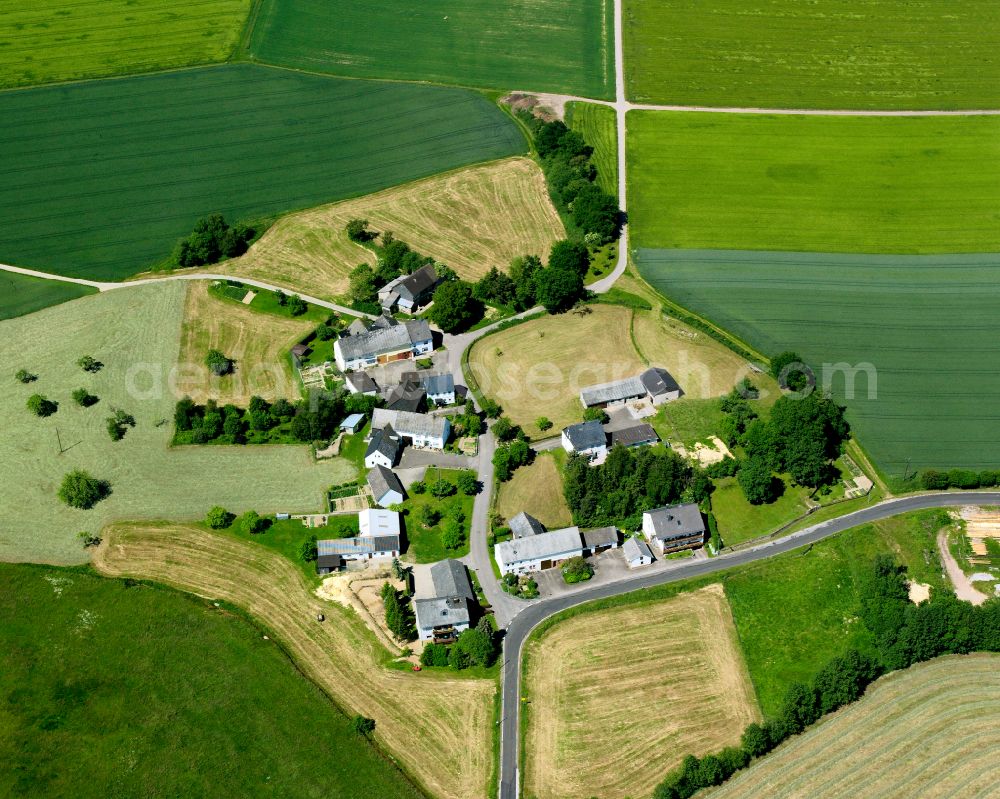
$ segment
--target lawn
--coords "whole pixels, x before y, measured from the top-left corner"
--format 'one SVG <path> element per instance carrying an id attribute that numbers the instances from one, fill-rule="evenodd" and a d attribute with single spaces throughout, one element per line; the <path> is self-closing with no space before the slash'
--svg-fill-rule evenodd
<path id="1" fill-rule="evenodd" d="M 731 546 L 747 540 L 773 532 L 807 512 L 806 500 L 812 492 L 807 488 L 792 485 L 791 480 L 786 476 L 781 476 L 784 488 L 780 497 L 771 504 L 752 505 L 748 502 L 735 478 L 723 478 L 715 481 L 716 489 L 711 495 L 712 510 L 717 520 L 720 534 L 725 545 Z"/>
<path id="2" fill-rule="evenodd" d="M 611 99 L 614 93 L 614 63 L 613 4 L 608 0 L 511 0 L 501 3 L 469 3 L 458 0 L 436 0 L 417 4 L 403 0 L 375 0 L 362 4 L 346 0 L 264 0 L 247 50 L 250 57 L 264 62 L 338 75 L 424 81 L 499 89 L 525 89 Z"/>
<path id="3" fill-rule="evenodd" d="M 869 688 L 864 698 L 798 736 L 709 794 L 714 799 L 756 799 L 766 784 L 768 799 L 867 797 L 886 799 L 943 799 L 960 795 L 991 796 L 997 793 L 996 759 L 1000 754 L 1000 657 L 993 653 L 940 658 L 885 677 Z"/>
<path id="4" fill-rule="evenodd" d="M 656 416 L 649 420 L 662 439 L 679 442 L 689 449 L 699 442 L 713 447 L 711 437 L 719 435 L 724 416 L 718 399 L 692 399 L 683 397 L 675 401 L 667 403 L 661 407 Z"/>
<path id="5" fill-rule="evenodd" d="M 95 566 L 105 574 L 154 579 L 193 593 L 224 600 L 252 614 L 285 649 L 298 668 L 338 702 L 348 715 L 362 714 L 376 721 L 374 737 L 430 795 L 444 799 L 466 799 L 485 795 L 494 761 L 491 746 L 496 681 L 464 678 L 447 673 L 420 673 L 387 667 L 390 655 L 354 613 L 338 604 L 318 599 L 300 569 L 277 552 L 191 526 L 160 524 L 131 524 L 109 527 L 107 543 L 95 553 Z M 329 748 L 322 759 L 337 763 L 342 772 L 353 773 L 355 765 L 342 762 L 338 748 Z M 314 792 L 320 796 L 331 788 L 323 785 Z M 316 615 L 323 612 L 326 621 L 318 624 Z M 355 790 L 336 794 L 355 797 Z M 311 716 L 310 724 L 321 721 Z"/>
<path id="6" fill-rule="evenodd" d="M 458 491 L 449 497 L 437 498 L 428 491 L 422 494 L 417 494 L 410 490 L 402 506 L 406 509 L 405 525 L 407 544 L 406 559 L 421 563 L 432 563 L 443 559 L 464 557 L 469 551 L 469 534 L 475 497 L 465 495 Z M 457 512 L 463 515 L 464 540 L 458 549 L 448 549 L 443 545 L 442 535 L 445 524 Z M 440 479 L 454 484 L 459 471 L 429 467 L 423 480 L 428 486 Z M 439 512 L 440 520 L 429 526 L 420 521 L 419 515 L 423 507 L 429 507 Z"/>
<path id="7" fill-rule="evenodd" d="M 304 512 L 321 510 L 326 488 L 354 477 L 353 466 L 340 459 L 316 462 L 306 446 L 187 446 L 172 449 L 174 395 L 171 384 L 176 375 L 186 287 L 178 282 L 116 290 L 0 323 L 0 363 L 8 364 L 10 373 L 0 380 L 0 415 L 5 421 L 6 433 L 0 441 L 0 480 L 4 487 L 0 511 L 0 559 L 76 563 L 88 558 L 77 539 L 78 531 L 98 532 L 107 522 L 119 519 L 201 518 L 214 504 L 225 504 L 231 511 Z M 111 483 L 113 494 L 89 511 L 71 509 L 58 500 L 55 493 L 64 474 L 79 467 Z M 108 437 L 105 421 L 114 406 L 134 415 L 138 425 L 116 443 Z M 26 398 L 37 391 L 60 404 L 57 413 L 47 419 L 35 418 L 25 407 Z M 79 408 L 69 395 L 80 386 L 101 399 L 93 408 Z M 106 364 L 96 375 L 81 371 L 75 361 L 88 354 Z M 31 385 L 16 383 L 11 373 L 21 367 L 39 375 Z"/>
<path id="8" fill-rule="evenodd" d="M 0 321 L 29 314 L 39 310 L 88 295 L 96 293 L 96 289 L 85 286 L 38 278 L 2 271 L 0 275 Z"/>
<path id="9" fill-rule="evenodd" d="M 47 87 L 0 94 L 0 117 L 11 121 L 0 130 L 0 148 L 5 154 L 4 178 L 8 191 L 0 204 L 0 261 L 74 275 L 117 280 L 165 261 L 178 239 L 190 233 L 197 219 L 216 211 L 232 220 L 256 220 L 381 189 L 457 167 L 523 152 L 527 145 L 518 126 L 480 94 L 458 89 L 337 79 L 251 65 L 238 64 L 59 87 Z"/>
<path id="10" fill-rule="evenodd" d="M 0 725 L 0 794 L 10 797 L 202 796 L 217 795 L 222 784 L 229 795 L 291 797 L 325 794 L 409 798 L 423 796 L 400 771 L 352 729 L 348 718 L 290 662 L 285 652 L 240 615 L 171 589 L 98 577 L 88 570 L 0 563 L 0 700 L 5 708 Z"/>
<path id="11" fill-rule="evenodd" d="M 770 354 L 793 348 L 819 371 L 819 379 L 848 409 L 848 419 L 866 452 L 887 475 L 898 478 L 924 468 L 1000 469 L 1000 430 L 995 399 L 1000 392 L 1000 376 L 990 364 L 996 362 L 999 327 L 996 310 L 1000 295 L 1000 256 L 879 257 L 767 253 L 639 251 L 637 260 L 642 272 L 655 288 Z M 856 379 L 850 381 L 837 364 L 861 368 Z M 869 387 L 866 372 L 875 374 Z M 854 384 L 853 398 L 845 384 Z"/>
<path id="12" fill-rule="evenodd" d="M 336 299 L 347 291 L 349 271 L 361 262 L 376 264 L 375 252 L 348 240 L 345 229 L 347 222 L 354 218 L 368 219 L 372 230 L 389 231 L 417 251 L 453 268 L 462 278 L 476 280 L 493 267 L 506 269 L 512 257 L 527 254 L 547 255 L 552 243 L 565 237 L 565 231 L 549 197 L 541 169 L 528 158 L 512 158 L 458 170 L 366 196 L 286 216 L 277 222 L 244 256 L 224 263 L 221 272 L 278 283 L 314 296 Z"/>
<path id="13" fill-rule="evenodd" d="M 1000 250 L 1000 227 L 996 208 L 1000 202 L 1000 117 L 863 117 L 781 116 L 648 112 L 631 112 L 628 118 L 630 226 L 636 247 L 883 253 L 991 252 Z"/>
<path id="14" fill-rule="evenodd" d="M 727 574 L 724 583 L 742 646 L 764 714 L 777 712 L 790 682 L 810 680 L 825 663 L 850 647 L 871 651 L 872 641 L 856 616 L 858 602 L 857 583 L 877 553 L 889 553 L 908 566 L 910 575 L 916 580 L 939 588 L 944 585 L 934 537 L 947 518 L 943 511 L 933 510 L 909 514 L 853 529 L 804 550 L 787 554 Z"/>
<path id="15" fill-rule="evenodd" d="M 562 477 L 554 454 L 542 453 L 537 456 L 532 464 L 516 470 L 511 480 L 500 484 L 495 510 L 507 521 L 523 511 L 535 517 L 551 531 L 572 525 L 572 516 L 562 491 L 563 486 Z"/>
<path id="16" fill-rule="evenodd" d="M 177 393 L 189 396 L 202 405 L 209 397 L 222 405 L 230 403 L 246 408 L 252 395 L 257 395 L 271 401 L 281 397 L 296 401 L 301 394 L 293 374 L 288 349 L 312 330 L 315 324 L 302 320 L 297 321 L 259 312 L 248 306 L 211 295 L 207 280 L 188 284 L 182 325 L 178 375 L 175 383 Z M 234 372 L 220 377 L 213 375 L 204 362 L 209 349 L 216 349 L 234 362 Z"/>
<path id="17" fill-rule="evenodd" d="M 1000 102 L 1000 19 L 990 0 L 959 0 L 945 4 L 922 0 L 820 0 L 808 4 L 791 0 L 721 0 L 708 6 L 695 0 L 625 0 L 624 37 L 627 92 L 631 100 L 672 104 L 777 108 L 958 109 L 996 108 Z"/>
<path id="18" fill-rule="evenodd" d="M 618 190 L 618 168 L 617 117 L 615 111 L 610 107 L 591 103 L 571 102 L 566 104 L 566 121 L 570 128 L 580 133 L 588 144 L 595 149 L 590 161 L 597 169 L 597 183 L 609 194 L 617 198 Z"/>
<path id="19" fill-rule="evenodd" d="M 607 799 L 648 796 L 663 775 L 688 753 L 701 755 L 737 743 L 745 725 L 760 717 L 725 595 L 718 584 L 661 601 L 583 613 L 551 627 L 528 642 L 522 680 L 526 717 L 524 782 L 526 795 L 547 799 L 594 795 Z"/>
<path id="20" fill-rule="evenodd" d="M 27 85 L 152 71 L 222 61 L 229 57 L 238 43 L 252 0 L 204 0 L 200 2 L 179 4 L 171 0 L 92 0 L 86 3 L 59 0 L 43 3 L 24 2 L 20 0 L 0 0 L 0 40 L 5 46 L 0 49 L 0 89 Z"/>

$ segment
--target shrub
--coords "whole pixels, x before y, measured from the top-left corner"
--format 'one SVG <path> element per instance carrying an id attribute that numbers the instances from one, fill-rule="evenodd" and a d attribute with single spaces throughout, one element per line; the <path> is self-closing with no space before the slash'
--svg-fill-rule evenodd
<path id="1" fill-rule="evenodd" d="M 571 584 L 588 580 L 593 576 L 594 572 L 593 566 L 581 556 L 576 556 L 567 560 L 562 567 L 562 572 L 565 582 Z"/>
<path id="2" fill-rule="evenodd" d="M 305 562 L 315 562 L 318 557 L 318 548 L 317 537 L 314 535 L 302 543 L 300 550 L 300 558 Z"/>
<path id="3" fill-rule="evenodd" d="M 99 401 L 98 397 L 89 393 L 86 389 L 81 387 L 73 391 L 71 396 L 76 403 L 82 407 L 89 407 L 95 404 Z"/>
<path id="4" fill-rule="evenodd" d="M 33 374 L 22 368 L 16 372 L 15 377 L 16 380 L 23 384 L 27 384 L 37 380 L 37 375 Z"/>
<path id="5" fill-rule="evenodd" d="M 209 527 L 213 529 L 224 529 L 230 527 L 235 518 L 235 514 L 231 513 L 221 506 L 215 506 L 209 510 L 206 516 L 206 522 Z"/>
<path id="6" fill-rule="evenodd" d="M 425 645 L 421 654 L 420 661 L 423 666 L 444 667 L 449 665 L 449 654 L 448 647 L 441 644 L 429 643 Z"/>
<path id="7" fill-rule="evenodd" d="M 603 424 L 608 422 L 609 418 L 604 409 L 597 407 L 592 407 L 584 410 L 583 415 L 583 421 L 598 421 Z"/>
<path id="8" fill-rule="evenodd" d="M 536 419 L 535 423 L 539 430 L 543 432 L 549 430 L 553 425 L 551 421 L 546 417 L 542 416 Z"/>
<path id="9" fill-rule="evenodd" d="M 457 488 L 463 494 L 469 496 L 477 494 L 480 490 L 480 486 L 475 474 L 470 471 L 461 471 L 456 479 Z"/>
<path id="10" fill-rule="evenodd" d="M 422 480 L 414 482 L 409 489 L 410 493 L 416 495 L 420 495 L 425 493 L 427 489 L 426 483 Z"/>
<path id="11" fill-rule="evenodd" d="M 445 548 L 449 550 L 455 550 L 460 548 L 464 541 L 465 537 L 463 525 L 458 519 L 450 518 L 446 522 L 442 531 L 442 543 Z"/>
<path id="12" fill-rule="evenodd" d="M 246 252 L 248 245 L 254 234 L 253 229 L 238 223 L 232 226 L 219 214 L 213 214 L 198 221 L 190 235 L 179 242 L 175 250 L 174 257 L 178 265 L 182 267 L 200 266 L 215 263 L 225 258 L 235 257 Z"/>
<path id="13" fill-rule="evenodd" d="M 130 414 L 120 409 L 112 409 L 114 414 L 106 419 L 106 425 L 110 438 L 114 441 L 118 441 L 124 438 L 128 427 L 134 428 L 136 424 L 135 418 Z"/>
<path id="14" fill-rule="evenodd" d="M 432 483 L 429 487 L 430 493 L 437 498 L 444 498 L 452 495 L 456 493 L 456 486 L 448 480 L 441 478 Z"/>
<path id="15" fill-rule="evenodd" d="M 288 300 L 287 305 L 289 312 L 292 316 L 300 316 L 306 313 L 308 306 L 306 302 L 300 297 L 296 295 L 292 295 Z"/>
<path id="16" fill-rule="evenodd" d="M 376 724 L 373 719 L 357 714 L 352 719 L 352 729 L 358 734 L 368 737 L 375 731 Z"/>
<path id="17" fill-rule="evenodd" d="M 80 538 L 84 548 L 92 548 L 100 545 L 102 541 L 102 538 L 87 531 L 78 532 L 78 537 Z"/>
<path id="18" fill-rule="evenodd" d="M 267 520 L 263 518 L 254 510 L 249 510 L 242 518 L 240 522 L 240 529 L 243 534 L 254 535 L 264 532 L 267 528 L 268 524 Z"/>
<path id="19" fill-rule="evenodd" d="M 47 417 L 53 415 L 58 409 L 58 403 L 50 400 L 40 394 L 35 394 L 28 398 L 26 405 L 29 411 L 39 417 Z"/>
<path id="20" fill-rule="evenodd" d="M 109 484 L 92 476 L 84 470 L 75 470 L 66 474 L 58 491 L 58 497 L 69 506 L 80 509 L 90 509 L 98 502 L 105 498 L 111 493 Z"/>
<path id="21" fill-rule="evenodd" d="M 103 367 L 103 363 L 95 359 L 91 356 L 83 356 L 78 360 L 77 365 L 86 372 L 93 373 L 100 371 Z"/>
<path id="22" fill-rule="evenodd" d="M 231 373 L 233 369 L 233 362 L 219 350 L 215 349 L 210 349 L 207 354 L 205 360 L 205 364 L 214 375 L 220 377 Z"/>
<path id="23" fill-rule="evenodd" d="M 770 373 L 778 382 L 781 387 L 792 391 L 801 391 L 809 385 L 815 385 L 815 379 L 811 370 L 797 353 L 790 351 L 785 351 L 773 357 L 770 364 Z"/>
<path id="24" fill-rule="evenodd" d="M 364 219 L 351 219 L 346 226 L 346 231 L 349 238 L 354 242 L 361 243 L 371 241 L 377 235 L 368 229 L 369 221 Z"/>

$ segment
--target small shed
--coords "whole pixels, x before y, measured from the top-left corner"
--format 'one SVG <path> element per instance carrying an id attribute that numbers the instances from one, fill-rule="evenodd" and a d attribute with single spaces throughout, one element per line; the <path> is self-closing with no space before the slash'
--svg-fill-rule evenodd
<path id="1" fill-rule="evenodd" d="M 356 413 L 350 415 L 344 420 L 339 425 L 340 430 L 350 433 L 356 433 L 364 426 L 365 420 L 364 414 Z"/>
<path id="2" fill-rule="evenodd" d="M 630 568 L 635 568 L 652 563 L 653 559 L 652 553 L 644 541 L 637 538 L 628 538 L 625 543 L 622 549 L 627 563 Z"/>
<path id="3" fill-rule="evenodd" d="M 343 559 L 341 555 L 337 554 L 330 554 L 328 555 L 318 555 L 316 562 L 316 568 L 317 574 L 323 575 L 341 571 L 343 567 Z"/>

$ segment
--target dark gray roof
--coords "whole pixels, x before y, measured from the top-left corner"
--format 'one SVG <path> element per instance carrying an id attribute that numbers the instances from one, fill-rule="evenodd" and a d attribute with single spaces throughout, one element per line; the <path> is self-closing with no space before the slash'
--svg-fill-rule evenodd
<path id="1" fill-rule="evenodd" d="M 582 389 L 580 396 L 584 406 L 589 407 L 641 397 L 647 393 L 644 385 L 639 377 L 630 377 L 624 379 L 590 386 Z"/>
<path id="2" fill-rule="evenodd" d="M 348 326 L 347 331 L 349 335 L 359 335 L 367 332 L 369 328 L 361 319 L 356 319 Z"/>
<path id="3" fill-rule="evenodd" d="M 665 369 L 654 367 L 647 370 L 640 375 L 640 379 L 651 397 L 673 392 L 680 391 L 680 386 L 672 376 Z"/>
<path id="4" fill-rule="evenodd" d="M 444 627 L 462 624 L 469 625 L 471 621 L 470 602 L 464 597 L 456 596 L 417 599 L 413 602 L 417 625 L 419 629 L 427 630 L 436 627 Z"/>
<path id="5" fill-rule="evenodd" d="M 403 411 L 414 413 L 419 411 L 426 395 L 424 388 L 419 383 L 407 381 L 391 388 L 383 394 L 386 408 L 390 410 Z"/>
<path id="6" fill-rule="evenodd" d="M 622 549 L 627 562 L 642 556 L 652 560 L 652 554 L 645 542 L 640 539 L 633 537 L 630 537 L 624 542 Z"/>
<path id="7" fill-rule="evenodd" d="M 367 473 L 367 482 L 372 491 L 373 496 L 377 501 L 388 492 L 394 490 L 404 495 L 403 487 L 398 478 L 391 470 L 380 465 L 376 465 Z"/>
<path id="8" fill-rule="evenodd" d="M 378 387 L 374 380 L 365 372 L 353 372 L 345 375 L 345 381 L 348 382 L 355 392 L 365 394 L 371 392 L 377 391 Z"/>
<path id="9" fill-rule="evenodd" d="M 417 436 L 436 437 L 445 437 L 446 429 L 450 423 L 445 417 L 425 414 L 391 410 L 383 408 L 376 408 L 373 413 L 372 429 L 378 429 L 390 424 L 399 435 L 411 437 Z"/>
<path id="10" fill-rule="evenodd" d="M 412 301 L 419 299 L 425 292 L 434 287 L 438 280 L 437 274 L 432 264 L 427 264 L 406 277 L 395 286 L 395 291 L 402 298 Z"/>
<path id="11" fill-rule="evenodd" d="M 325 554 L 317 556 L 316 565 L 317 569 L 324 568 L 338 569 L 341 567 L 343 560 L 342 556 L 338 554 Z"/>
<path id="12" fill-rule="evenodd" d="M 432 336 L 428 322 L 424 320 L 413 320 L 400 325 L 382 328 L 375 328 L 366 333 L 339 339 L 336 344 L 345 360 L 353 360 L 359 358 L 372 358 L 382 354 L 399 351 L 411 347 L 416 343 L 431 340 Z"/>
<path id="13" fill-rule="evenodd" d="M 508 525 L 514 537 L 519 538 L 535 535 L 545 532 L 545 527 L 540 521 L 525 512 L 521 512 L 509 520 Z"/>
<path id="14" fill-rule="evenodd" d="M 384 428 L 375 430 L 372 435 L 365 453 L 365 459 L 376 452 L 379 452 L 387 457 L 394 464 L 400 452 L 400 442 L 398 437 L 393 430 L 390 424 Z"/>
<path id="15" fill-rule="evenodd" d="M 380 329 L 384 329 L 396 327 L 400 325 L 399 321 L 386 312 L 382 312 L 369 326 L 367 330 L 371 331 Z"/>
<path id="16" fill-rule="evenodd" d="M 464 565 L 458 561 L 451 558 L 435 563 L 429 570 L 434 596 L 439 597 L 462 596 L 472 601 L 475 597 L 468 574 Z"/>
<path id="17" fill-rule="evenodd" d="M 569 426 L 563 431 L 576 451 L 587 450 L 601 447 L 606 445 L 606 435 L 601 422 L 594 420 Z"/>
<path id="18" fill-rule="evenodd" d="M 697 505 L 693 503 L 687 503 L 678 505 L 662 507 L 645 513 L 651 520 L 653 528 L 654 537 L 662 541 L 690 537 L 700 534 L 704 536 L 705 526 L 701 513 Z"/>
<path id="19" fill-rule="evenodd" d="M 618 430 L 612 431 L 609 435 L 609 444 L 612 446 L 619 444 L 626 446 L 633 446 L 658 441 L 659 437 L 650 424 L 639 424 L 634 426 Z"/>
<path id="20" fill-rule="evenodd" d="M 386 536 L 371 536 L 321 540 L 317 542 L 317 550 L 320 557 L 331 555 L 366 555 L 378 552 L 400 551 L 400 537 L 396 535 L 388 535 Z"/>
<path id="21" fill-rule="evenodd" d="M 581 531 L 585 548 L 590 549 L 600 546 L 609 546 L 617 544 L 618 540 L 618 529 L 612 526 Z"/>

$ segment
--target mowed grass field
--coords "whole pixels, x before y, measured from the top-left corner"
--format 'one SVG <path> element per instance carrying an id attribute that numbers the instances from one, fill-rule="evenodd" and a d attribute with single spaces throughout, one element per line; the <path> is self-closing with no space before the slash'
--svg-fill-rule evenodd
<path id="1" fill-rule="evenodd" d="M 96 293 L 96 289 L 86 286 L 32 277 L 4 271 L 0 271 L 0 321 L 32 313 L 37 310 Z"/>
<path id="2" fill-rule="evenodd" d="M 528 643 L 522 681 L 526 715 L 524 794 L 544 799 L 591 795 L 614 799 L 649 795 L 665 773 L 689 753 L 701 755 L 738 742 L 744 726 L 760 717 L 724 593 L 718 584 L 663 601 L 582 613 L 556 624 Z"/>
<path id="3" fill-rule="evenodd" d="M 624 306 L 590 305 L 590 313 L 541 317 L 478 340 L 473 346 L 469 359 L 470 368 L 483 393 L 499 402 L 507 415 L 533 437 L 541 434 L 534 422 L 542 415 L 552 420 L 554 430 L 582 420 L 583 408 L 578 397 L 581 388 L 638 374 L 650 365 L 665 367 L 678 381 L 689 398 L 717 397 L 731 389 L 749 370 L 745 362 L 729 350 L 703 334 L 663 318 L 659 310 L 634 312 Z M 774 384 L 767 377 L 759 382 L 765 389 Z"/>
<path id="4" fill-rule="evenodd" d="M 285 797 L 331 795 L 417 799 L 423 795 L 375 748 L 352 730 L 349 721 L 313 683 L 303 677 L 276 643 L 263 637 L 260 629 L 229 610 L 166 588 L 101 578 L 89 570 L 0 563 L 0 696 L 4 709 L 0 726 L 0 793 L 7 797 L 192 796 L 218 795 L 223 784 L 228 795 Z"/>
<path id="5" fill-rule="evenodd" d="M 802 3 L 791 0 L 722 0 L 707 7 L 693 0 L 626 0 L 624 22 L 626 85 L 630 100 L 671 104 L 777 108 L 952 109 L 996 107 L 1000 101 L 1000 20 L 989 0 L 959 0 L 944 5 L 928 0 L 855 0 Z"/>
<path id="6" fill-rule="evenodd" d="M 232 219 L 255 220 L 370 192 L 460 166 L 524 152 L 527 143 L 515 123 L 481 95 L 459 89 L 344 80 L 243 64 L 0 94 L 0 146 L 6 157 L 0 175 L 8 190 L 0 201 L 0 261 L 78 276 L 118 280 L 166 260 L 179 237 L 189 234 L 198 218 L 217 211 Z"/>
<path id="7" fill-rule="evenodd" d="M 537 455 L 533 463 L 516 470 L 511 480 L 500 484 L 496 510 L 507 521 L 523 511 L 535 517 L 551 531 L 572 525 L 572 516 L 562 491 L 563 483 L 555 455 L 542 453 Z"/>
<path id="8" fill-rule="evenodd" d="M 188 283 L 183 316 L 179 362 L 184 367 L 178 371 L 175 390 L 178 395 L 189 396 L 200 404 L 212 398 L 221 406 L 230 402 L 245 408 L 254 394 L 272 401 L 280 397 L 296 400 L 300 395 L 299 385 L 292 372 L 289 349 L 315 327 L 313 323 L 280 317 L 255 311 L 248 307 L 214 297 L 210 294 L 208 280 Z M 214 376 L 204 363 L 210 349 L 217 349 L 234 362 L 234 372 L 221 377 Z"/>
<path id="9" fill-rule="evenodd" d="M 478 165 L 366 196 L 286 216 L 279 220 L 245 255 L 222 264 L 221 272 L 271 281 L 316 296 L 334 298 L 347 291 L 349 271 L 361 262 L 376 263 L 374 251 L 351 242 L 344 231 L 348 221 L 357 218 L 368 219 L 372 230 L 389 231 L 416 250 L 452 267 L 464 279 L 475 280 L 494 267 L 505 270 L 513 257 L 526 254 L 547 255 L 552 243 L 564 237 L 566 233 L 549 197 L 542 172 L 534 161 L 519 157 Z"/>
<path id="10" fill-rule="evenodd" d="M 0 383 L 0 413 L 7 431 L 0 441 L 0 560 L 80 563 L 88 557 L 76 536 L 81 530 L 96 533 L 108 522 L 120 519 L 201 518 L 212 505 L 223 504 L 233 512 L 319 511 L 326 488 L 354 477 L 354 466 L 341 459 L 317 462 L 305 446 L 216 446 L 171 448 L 176 373 L 186 288 L 178 282 L 115 290 L 0 324 L 0 363 L 6 365 Z M 113 494 L 90 510 L 76 510 L 65 505 L 55 496 L 64 474 L 80 467 L 111 483 Z M 115 406 L 133 414 L 138 425 L 116 443 L 109 438 L 105 421 Z M 24 407 L 28 397 L 37 392 L 59 403 L 58 412 L 46 419 L 37 418 Z M 82 386 L 101 400 L 89 409 L 78 406 L 71 398 L 72 391 Z M 105 363 L 97 374 L 84 373 L 75 363 L 86 354 Z M 20 367 L 39 375 L 37 382 L 22 386 L 12 375 Z"/>
<path id="11" fill-rule="evenodd" d="M 1000 117 L 873 117 L 775 116 L 654 112 L 631 112 L 628 117 L 630 227 L 637 247 L 887 253 L 994 252 L 1000 247 Z"/>
<path id="12" fill-rule="evenodd" d="M 93 0 L 83 3 L 64 0 L 42 3 L 31 3 L 20 0 L 0 0 L 0 85 L 0 89 L 45 83 L 143 72 L 223 61 L 233 52 L 244 27 L 252 0 L 205 0 L 179 4 L 170 0 Z"/>
<path id="13" fill-rule="evenodd" d="M 638 251 L 637 265 L 656 289 L 770 354 L 793 348 L 818 370 L 819 379 L 846 408 L 855 434 L 873 460 L 888 476 L 899 477 L 923 468 L 997 468 L 1000 464 L 1000 429 L 995 399 L 1000 389 L 1000 379 L 994 366 L 1000 353 L 996 307 L 1000 297 L 1000 255 L 904 257 L 846 256 L 775 253 L 662 251 Z M 859 367 L 856 378 L 842 366 Z"/>
<path id="14" fill-rule="evenodd" d="M 942 799 L 957 796 L 995 796 L 1000 788 L 995 765 L 1000 754 L 1000 657 L 992 653 L 940 658 L 885 677 L 869 688 L 865 697 L 788 742 L 723 785 L 704 794 L 713 799 L 747 799 L 760 796 L 764 785 L 768 796 L 775 799 L 865 797 Z"/>
<path id="15" fill-rule="evenodd" d="M 613 7 L 611 0 L 511 0 L 501 3 L 469 3 L 458 0 L 433 0 L 424 4 L 402 0 L 374 0 L 361 4 L 348 0 L 263 0 L 249 44 L 249 56 L 260 61 L 339 75 L 425 81 L 498 89 L 519 89 L 565 93 L 608 99 L 614 94 L 613 60 L 614 56 Z"/>
<path id="16" fill-rule="evenodd" d="M 349 609 L 318 599 L 297 565 L 269 549 L 199 528 L 180 525 L 123 524 L 107 529 L 106 541 L 95 554 L 95 567 L 105 575 L 150 578 L 205 597 L 224 600 L 246 611 L 266 627 L 291 656 L 297 667 L 339 703 L 349 716 L 358 712 L 376 721 L 374 736 L 431 795 L 445 799 L 476 799 L 485 795 L 493 767 L 492 732 L 493 701 L 497 688 L 495 681 L 461 678 L 448 673 L 420 673 L 386 667 L 390 655 Z M 326 757 L 350 772 L 355 766 L 331 755 Z M 320 611 L 327 617 L 322 625 L 315 621 Z"/>
<path id="17" fill-rule="evenodd" d="M 580 133 L 588 144 L 594 148 L 591 160 L 597 170 L 597 182 L 608 194 L 617 197 L 618 191 L 617 116 L 611 107 L 591 103 L 571 102 L 566 104 L 566 121 L 570 128 Z"/>

